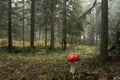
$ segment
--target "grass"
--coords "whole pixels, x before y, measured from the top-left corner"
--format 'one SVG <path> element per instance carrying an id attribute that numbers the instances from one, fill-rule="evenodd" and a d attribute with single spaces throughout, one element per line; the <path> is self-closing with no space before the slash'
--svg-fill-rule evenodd
<path id="1" fill-rule="evenodd" d="M 14 49 L 12 53 L 11 54 L 7 52 L 7 48 L 6 50 L 7 47 L 3 47 L 1 50 L 0 56 L 1 54 L 0 59 L 4 59 L 5 57 L 8 58 L 19 58 L 17 57 L 22 58 L 27 58 L 41 60 L 48 58 L 46 59 L 54 59 L 52 58 L 57 59 L 65 59 L 68 54 L 73 52 L 77 53 L 82 56 L 87 56 L 87 57 L 91 55 L 92 56 L 98 55 L 97 54 L 95 50 L 95 47 L 83 46 L 79 46 L 73 49 L 70 48 L 65 51 L 63 51 L 60 49 L 59 48 L 51 51 L 51 50 L 48 49 L 47 51 L 45 48 L 41 48 L 41 46 L 39 47 L 37 47 L 35 52 L 31 53 L 33 52 L 31 52 L 29 47 L 24 48 L 24 49 L 21 47 L 14 47 Z"/>
<path id="2" fill-rule="evenodd" d="M 37 47 L 35 53 L 31 53 L 33 52 L 29 51 L 29 47 L 26 47 L 24 51 L 20 51 L 23 49 L 19 47 L 14 48 L 18 51 L 13 51 L 13 53 L 8 53 L 6 50 L 6 48 L 0 48 L 2 49 L 0 52 L 0 80 L 75 80 L 75 79 L 72 78 L 72 74 L 69 72 L 71 63 L 70 63 L 66 61 L 66 57 L 69 53 L 74 52 L 79 54 L 81 59 L 81 60 L 76 63 L 76 74 L 73 76 L 77 79 L 76 80 L 96 80 L 102 77 L 107 78 L 112 78 L 115 76 L 119 76 L 120 72 L 118 71 L 120 70 L 119 68 L 120 64 L 118 59 L 118 61 L 106 61 L 102 62 L 95 59 L 95 56 L 98 55 L 98 49 L 93 46 L 94 47 L 86 46 L 79 46 L 73 49 L 68 49 L 65 51 L 60 51 L 62 50 L 58 48 L 52 51 L 48 49 L 46 50 L 45 48 Z"/>

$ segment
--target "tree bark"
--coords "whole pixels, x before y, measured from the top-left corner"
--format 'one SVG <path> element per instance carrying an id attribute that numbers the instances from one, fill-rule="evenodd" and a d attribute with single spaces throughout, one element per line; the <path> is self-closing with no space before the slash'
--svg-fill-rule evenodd
<path id="1" fill-rule="evenodd" d="M 8 49 L 10 53 L 12 49 L 12 32 L 10 31 L 12 31 L 11 27 L 13 26 L 11 26 L 12 22 L 12 19 L 11 14 L 12 16 L 11 8 L 12 10 L 12 5 L 10 4 L 12 4 L 11 0 L 9 0 L 9 9 L 8 16 L 9 14 L 8 23 Z"/>
<path id="2" fill-rule="evenodd" d="M 53 18 L 53 14 L 52 12 L 51 21 L 51 40 L 50 45 L 50 49 L 54 49 L 54 22 Z"/>
<path id="3" fill-rule="evenodd" d="M 47 13 L 45 13 L 45 47 L 47 47 Z"/>
<path id="4" fill-rule="evenodd" d="M 25 4 L 24 0 L 23 1 L 23 49 L 25 46 L 25 31 L 24 33 L 25 29 L 25 19 L 24 21 L 25 17 L 25 11 L 24 13 Z"/>
<path id="5" fill-rule="evenodd" d="M 66 40 L 67 36 L 65 35 L 67 35 L 66 30 L 67 25 L 66 20 L 67 22 L 66 15 L 66 0 L 64 0 L 63 3 L 63 28 L 62 41 L 62 49 L 65 50 L 66 50 L 67 46 L 67 41 Z"/>
<path id="6" fill-rule="evenodd" d="M 100 50 L 100 54 L 105 57 L 109 56 L 108 55 L 107 51 L 108 47 L 108 0 L 102 0 L 102 4 L 101 9 L 102 7 L 101 19 L 102 17 L 101 22 L 102 23 L 101 30 L 101 41 Z"/>
<path id="7" fill-rule="evenodd" d="M 51 50 L 54 49 L 54 18 L 55 6 L 55 0 L 53 0 L 51 3 L 50 12 L 51 10 L 51 26 L 50 24 L 51 28 L 51 34 L 50 47 Z"/>
<path id="8" fill-rule="evenodd" d="M 34 49 L 34 22 L 35 10 L 35 0 L 31 0 L 31 29 L 30 36 L 31 34 L 30 45 L 31 49 Z"/>

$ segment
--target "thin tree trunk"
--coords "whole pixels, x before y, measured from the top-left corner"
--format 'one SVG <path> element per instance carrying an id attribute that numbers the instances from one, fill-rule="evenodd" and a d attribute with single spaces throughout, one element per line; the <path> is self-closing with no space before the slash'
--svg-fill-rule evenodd
<path id="1" fill-rule="evenodd" d="M 73 48 L 74 41 L 73 36 L 73 32 L 71 35 L 71 48 Z"/>
<path id="2" fill-rule="evenodd" d="M 78 45 L 83 45 L 82 40 L 81 36 L 82 37 L 80 33 L 80 36 L 78 37 L 80 37 L 79 41 Z"/>
<path id="3" fill-rule="evenodd" d="M 28 30 L 26 25 L 25 28 L 25 40 L 29 40 L 27 34 L 28 36 Z"/>
<path id="4" fill-rule="evenodd" d="M 9 9 L 8 16 L 9 14 L 8 23 L 8 49 L 10 53 L 12 49 L 12 35 L 11 31 L 12 31 L 11 27 L 13 26 L 11 26 L 12 22 L 12 16 L 11 18 L 12 12 L 11 13 L 12 5 L 11 7 L 12 3 L 11 0 L 9 0 Z"/>
<path id="5" fill-rule="evenodd" d="M 92 12 L 90 14 L 90 46 L 93 46 L 94 44 L 94 24 L 93 26 L 94 22 L 93 24 Z"/>
<path id="6" fill-rule="evenodd" d="M 100 53 L 103 57 L 107 57 L 108 56 L 107 52 L 108 46 L 108 0 L 102 0 L 102 8 L 101 6 L 102 10 L 101 17 L 102 19 L 101 24 L 102 22 L 101 31 L 101 42 L 100 49 Z"/>
<path id="7" fill-rule="evenodd" d="M 31 36 L 30 45 L 31 49 L 34 49 L 34 22 L 35 10 L 35 0 L 31 0 L 31 33 L 30 31 L 31 35 L 29 36 Z"/>
<path id="8" fill-rule="evenodd" d="M 51 21 L 51 38 L 50 49 L 54 49 L 54 25 L 53 16 L 54 16 L 52 12 Z"/>
<path id="9" fill-rule="evenodd" d="M 67 35 L 66 30 L 67 25 L 66 20 L 67 22 L 66 15 L 67 17 L 66 12 L 66 0 L 64 0 L 63 5 L 63 33 L 62 35 L 63 37 L 62 36 L 63 40 L 62 38 L 63 43 L 62 41 L 63 47 L 62 46 L 63 50 L 66 50 L 67 48 L 67 44 L 66 37 L 67 39 L 66 33 Z"/>
<path id="10" fill-rule="evenodd" d="M 39 36 L 38 40 L 42 39 L 41 38 L 41 28 L 39 26 Z"/>
<path id="11" fill-rule="evenodd" d="M 86 45 L 86 39 L 85 32 L 83 36 L 84 40 L 84 45 Z"/>
<path id="12" fill-rule="evenodd" d="M 23 49 L 25 46 L 25 31 L 24 33 L 25 29 L 25 20 L 24 22 L 25 14 L 24 12 L 25 4 L 24 0 L 23 1 Z"/>
<path id="13" fill-rule="evenodd" d="M 50 49 L 54 49 L 54 18 L 55 6 L 55 0 L 53 0 L 51 3 L 51 9 L 50 7 L 51 15 L 51 36 L 50 45 Z"/>
<path id="14" fill-rule="evenodd" d="M 46 12 L 45 19 L 45 47 L 47 47 L 47 14 Z"/>
<path id="15" fill-rule="evenodd" d="M 96 32 L 95 36 L 96 34 L 96 40 L 95 41 L 97 47 L 98 40 L 98 36 Z"/>

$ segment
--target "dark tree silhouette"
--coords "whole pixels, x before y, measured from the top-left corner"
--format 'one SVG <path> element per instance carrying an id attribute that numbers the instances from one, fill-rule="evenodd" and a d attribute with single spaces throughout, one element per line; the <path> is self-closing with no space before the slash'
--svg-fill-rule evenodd
<path id="1" fill-rule="evenodd" d="M 11 32 L 12 28 L 11 30 L 12 25 L 11 27 L 12 22 L 11 11 L 12 7 L 11 4 L 12 4 L 11 0 L 9 0 L 9 8 L 8 12 L 9 10 L 8 15 L 9 15 L 8 22 L 8 48 L 9 52 L 11 52 L 12 46 L 12 36 Z"/>
<path id="2" fill-rule="evenodd" d="M 108 47 L 108 0 L 102 0 L 101 5 L 102 3 L 101 10 L 102 8 L 101 17 L 101 24 L 102 22 L 101 26 L 102 24 L 101 29 L 101 39 L 100 52 L 101 56 L 107 57 L 108 55 L 107 51 Z"/>
<path id="3" fill-rule="evenodd" d="M 30 46 L 32 50 L 34 47 L 34 23 L 35 19 L 34 21 L 35 13 L 35 0 L 31 0 L 31 29 L 30 36 L 31 34 L 30 42 Z"/>
<path id="4" fill-rule="evenodd" d="M 62 49 L 64 50 L 67 48 L 66 43 L 67 45 L 66 37 L 66 33 L 67 35 L 66 30 L 67 25 L 66 20 L 67 22 L 66 16 L 67 12 L 66 14 L 66 0 L 64 0 L 63 3 L 63 27 L 62 40 Z"/>

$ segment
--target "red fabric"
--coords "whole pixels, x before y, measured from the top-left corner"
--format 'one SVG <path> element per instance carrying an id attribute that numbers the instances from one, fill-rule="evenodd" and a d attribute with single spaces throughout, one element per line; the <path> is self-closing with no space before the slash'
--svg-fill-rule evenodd
<path id="1" fill-rule="evenodd" d="M 67 61 L 69 62 L 73 62 L 81 60 L 80 59 L 79 55 L 75 53 L 70 53 L 67 57 Z"/>

